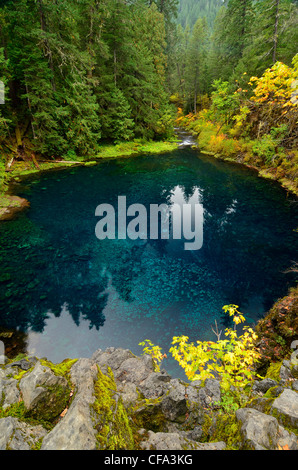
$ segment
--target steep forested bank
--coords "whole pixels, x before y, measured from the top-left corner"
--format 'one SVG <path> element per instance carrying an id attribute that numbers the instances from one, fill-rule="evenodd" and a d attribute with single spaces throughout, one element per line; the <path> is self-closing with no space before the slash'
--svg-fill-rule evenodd
<path id="1" fill-rule="evenodd" d="M 256 2 L 249 0 L 230 0 L 221 6 L 212 27 L 205 17 L 199 17 L 190 29 L 191 15 L 184 29 L 179 25 L 176 32 L 180 39 L 174 52 L 177 73 L 172 76 L 175 90 L 171 97 L 172 102 L 176 104 L 178 109 L 177 124 L 185 126 L 196 135 L 201 149 L 229 159 L 256 167 L 265 176 L 276 179 L 286 187 L 297 193 L 297 170 L 298 166 L 297 145 L 297 98 L 298 74 L 296 49 L 297 39 L 297 3 L 287 0 L 263 0 Z M 186 10 L 186 2 L 181 0 L 179 16 Z M 210 12 L 211 3 L 206 1 Z"/>
<path id="2" fill-rule="evenodd" d="M 220 80 L 215 81 L 210 106 L 197 112 L 184 115 L 181 108 L 176 121 L 178 126 L 183 126 L 188 129 L 197 137 L 199 148 L 221 158 L 234 161 L 255 167 L 262 176 L 280 181 L 283 186 L 297 194 L 298 190 L 297 181 L 298 163 L 297 140 L 297 97 L 293 85 L 297 84 L 298 68 L 296 55 L 291 68 L 280 62 L 276 62 L 272 67 L 266 70 L 260 78 L 252 76 L 245 90 L 240 86 L 235 92 L 230 86 L 229 82 Z"/>
<path id="3" fill-rule="evenodd" d="M 264 72 L 278 61 L 290 66 L 297 51 L 297 2 L 290 0 L 261 0 L 257 2 L 252 0 L 232 0 L 221 2 L 221 7 L 210 0 L 201 0 L 197 2 L 185 0 L 180 0 L 180 11 L 178 17 L 181 23 L 177 25 L 175 46 L 171 53 L 176 67 L 172 70 L 173 85 L 171 89 L 175 91 L 174 99 L 178 100 L 186 112 L 195 112 L 205 106 L 213 90 L 214 80 L 220 79 L 229 83 L 230 88 L 236 91 L 239 85 L 245 90 L 251 76 L 261 77 Z M 189 7 L 187 22 L 182 26 L 183 17 L 182 12 Z M 212 22 L 211 11 L 218 13 Z M 201 5 L 200 14 L 197 13 L 197 5 Z M 192 16 L 194 12 L 199 16 Z"/>

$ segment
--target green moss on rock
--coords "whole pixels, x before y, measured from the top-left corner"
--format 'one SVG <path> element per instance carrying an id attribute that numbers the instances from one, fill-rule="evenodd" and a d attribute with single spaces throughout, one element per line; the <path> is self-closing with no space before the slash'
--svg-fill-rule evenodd
<path id="1" fill-rule="evenodd" d="M 47 422 L 52 423 L 58 418 L 60 414 L 67 406 L 69 398 L 69 394 L 70 390 L 56 383 L 55 385 L 47 387 L 42 386 L 45 390 L 38 402 L 38 406 L 26 410 L 25 417 L 34 419 L 43 422 Z"/>
<path id="2" fill-rule="evenodd" d="M 280 380 L 280 369 L 282 365 L 282 361 L 274 363 L 271 363 L 267 370 L 266 377 L 266 378 L 270 378 L 274 380 L 279 382 Z"/>
<path id="3" fill-rule="evenodd" d="M 142 428 L 156 432 L 161 432 L 165 431 L 166 419 L 161 407 L 161 401 L 160 397 L 155 399 L 150 399 L 140 400 L 136 405 L 132 411 L 132 415 L 134 423 L 138 428 Z"/>
<path id="4" fill-rule="evenodd" d="M 42 359 L 40 361 L 42 365 L 49 367 L 56 376 L 61 376 L 65 378 L 68 382 L 70 386 L 70 370 L 74 363 L 77 362 L 77 359 L 66 359 L 61 362 L 57 364 L 55 364 L 48 360 Z"/>
<path id="5" fill-rule="evenodd" d="M 230 414 L 219 413 L 217 416 L 215 421 L 209 431 L 210 433 L 209 442 L 224 441 L 227 445 L 226 450 L 239 450 L 242 440 L 241 433 L 240 434 L 241 426 L 241 422 L 237 421 L 236 417 L 234 413 Z"/>
<path id="6" fill-rule="evenodd" d="M 97 432 L 96 438 L 100 449 L 115 450 L 130 450 L 134 448 L 134 440 L 132 430 L 127 413 L 125 409 L 120 396 L 117 392 L 113 374 L 110 367 L 106 376 L 98 367 L 98 373 L 95 385 L 95 401 L 91 406 L 94 413 L 95 428 Z"/>
<path id="7" fill-rule="evenodd" d="M 289 290 L 288 295 L 276 302 L 264 319 L 260 320 L 256 326 L 255 330 L 259 338 L 259 343 L 258 347 L 261 354 L 261 359 L 259 364 L 258 371 L 261 375 L 265 375 L 268 368 L 273 363 L 280 362 L 291 354 L 291 342 L 298 339 L 298 286 Z"/>

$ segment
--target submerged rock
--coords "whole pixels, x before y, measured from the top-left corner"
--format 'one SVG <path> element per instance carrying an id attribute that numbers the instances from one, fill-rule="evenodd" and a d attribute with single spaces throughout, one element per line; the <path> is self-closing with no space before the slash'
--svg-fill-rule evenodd
<path id="1" fill-rule="evenodd" d="M 14 218 L 17 213 L 23 211 L 23 210 L 28 208 L 30 205 L 29 201 L 23 198 L 17 196 L 11 195 L 6 195 L 1 198 L 0 203 L 0 220 L 10 220 Z"/>

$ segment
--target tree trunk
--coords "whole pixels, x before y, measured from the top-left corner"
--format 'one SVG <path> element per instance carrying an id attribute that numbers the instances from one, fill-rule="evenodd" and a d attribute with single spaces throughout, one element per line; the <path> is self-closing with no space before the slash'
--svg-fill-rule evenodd
<path id="1" fill-rule="evenodd" d="M 51 80 L 52 88 L 54 92 L 56 91 L 56 87 L 54 77 L 54 68 L 53 63 L 52 52 L 49 43 L 49 41 L 45 38 L 43 42 L 44 42 L 45 49 L 44 50 L 44 54 L 47 58 L 49 66 L 52 72 L 52 78 Z M 47 31 L 46 21 L 43 8 L 42 0 L 38 0 L 39 7 L 40 23 L 41 29 L 45 34 Z"/>
<path id="2" fill-rule="evenodd" d="M 198 75 L 198 70 L 196 69 L 195 77 L 194 90 L 194 112 L 196 115 L 197 109 L 197 91 Z"/>
<path id="3" fill-rule="evenodd" d="M 15 130 L 15 132 L 17 144 L 18 147 L 23 147 L 22 139 L 21 136 L 21 132 L 18 124 L 17 123 Z"/>
<path id="4" fill-rule="evenodd" d="M 243 0 L 242 7 L 242 24 L 241 37 L 242 41 L 241 54 L 241 58 L 243 55 L 244 48 L 245 46 L 245 42 L 244 40 L 246 32 L 246 23 L 247 5 L 247 0 Z"/>
<path id="5" fill-rule="evenodd" d="M 114 82 L 116 88 L 117 85 L 117 59 L 116 48 L 114 48 Z"/>
<path id="6" fill-rule="evenodd" d="M 25 78 L 25 85 L 27 97 L 27 101 L 29 110 L 32 117 L 32 114 L 32 113 L 30 100 L 28 94 L 29 92 L 27 82 Z M 33 120 L 31 117 L 30 122 L 31 120 L 31 126 L 32 130 L 33 138 L 36 139 L 36 135 L 34 125 Z"/>
<path id="7" fill-rule="evenodd" d="M 277 51 L 278 33 L 279 15 L 279 6 L 280 0 L 276 0 L 275 5 L 275 23 L 274 28 L 273 47 L 273 64 L 275 64 L 276 60 Z"/>

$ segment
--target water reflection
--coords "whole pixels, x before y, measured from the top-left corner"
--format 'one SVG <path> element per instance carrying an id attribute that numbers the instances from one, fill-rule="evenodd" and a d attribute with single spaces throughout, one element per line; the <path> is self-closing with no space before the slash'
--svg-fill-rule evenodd
<path id="1" fill-rule="evenodd" d="M 182 237 L 187 240 L 192 240 L 192 243 L 184 243 L 184 250 L 198 250 L 202 248 L 203 242 L 204 218 L 204 210 L 202 202 L 202 192 L 199 187 L 196 186 L 192 188 L 192 193 L 186 194 L 185 188 L 177 184 L 170 192 L 169 198 L 170 202 L 169 206 L 171 211 L 173 220 L 172 225 L 172 231 L 173 239 L 181 239 Z"/>
<path id="2" fill-rule="evenodd" d="M 279 190 L 248 172 L 200 158 L 194 151 L 184 150 L 176 154 L 105 163 L 100 167 L 81 168 L 69 173 L 59 182 L 50 174 L 44 182 L 43 177 L 31 189 L 31 208 L 29 214 L 5 225 L 0 224 L 0 325 L 8 331 L 16 330 L 19 334 L 4 343 L 12 350 L 15 343 L 36 354 L 60 360 L 66 357 L 90 354 L 99 347 L 118 346 L 129 348 L 138 353 L 137 343 L 147 338 L 167 349 L 173 336 L 183 334 L 195 339 L 213 339 L 210 327 L 215 320 L 225 322 L 225 318 L 220 318 L 223 304 L 236 303 L 252 323 L 270 307 L 275 297 L 286 294 L 287 283 L 294 283 L 294 273 L 284 273 L 294 259 L 297 243 L 293 230 L 297 225 L 295 209 Z M 199 240 L 199 226 L 203 242 L 200 249 L 184 250 L 183 226 L 181 239 L 163 238 L 98 240 L 94 232 L 96 222 L 94 211 L 100 201 L 116 206 L 117 196 L 126 193 L 128 204 L 141 203 L 146 207 L 149 227 L 150 204 L 165 204 L 168 209 L 188 205 L 192 210 L 186 211 L 187 237 Z M 201 208 L 196 218 L 196 207 Z"/>

